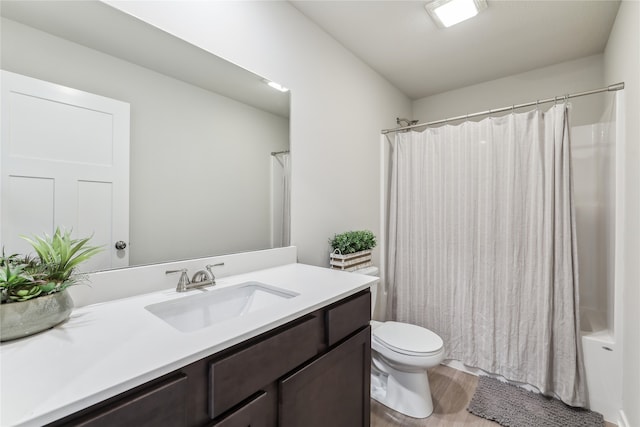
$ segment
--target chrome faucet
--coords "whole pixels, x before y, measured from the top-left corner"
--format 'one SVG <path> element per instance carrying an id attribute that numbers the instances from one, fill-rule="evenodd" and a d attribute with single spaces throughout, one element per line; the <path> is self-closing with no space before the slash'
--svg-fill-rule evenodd
<path id="1" fill-rule="evenodd" d="M 221 266 L 225 263 L 218 263 L 216 264 L 210 264 L 205 266 L 205 270 L 200 270 L 195 273 L 191 279 L 191 283 L 193 287 L 215 285 L 215 275 L 213 274 L 212 267 Z"/>
<path id="2" fill-rule="evenodd" d="M 165 274 L 181 273 L 176 289 L 177 292 L 185 292 L 192 289 L 198 289 L 207 286 L 212 286 L 216 284 L 214 275 L 212 271 L 212 267 L 225 265 L 223 263 L 219 263 L 215 264 L 210 264 L 205 266 L 205 270 L 199 270 L 193 275 L 191 280 L 189 280 L 187 269 L 171 270 L 167 270 Z"/>

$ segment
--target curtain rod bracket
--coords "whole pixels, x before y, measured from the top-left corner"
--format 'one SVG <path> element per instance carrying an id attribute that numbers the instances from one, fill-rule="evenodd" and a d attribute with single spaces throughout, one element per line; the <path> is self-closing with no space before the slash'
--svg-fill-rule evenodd
<path id="1" fill-rule="evenodd" d="M 275 156 L 281 154 L 287 154 L 291 151 L 287 150 L 282 150 L 284 151 L 279 151 L 271 152 L 271 156 Z"/>

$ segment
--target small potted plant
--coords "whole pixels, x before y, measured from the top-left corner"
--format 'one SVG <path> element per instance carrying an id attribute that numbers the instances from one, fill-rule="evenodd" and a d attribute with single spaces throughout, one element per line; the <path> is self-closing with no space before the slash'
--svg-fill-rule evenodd
<path id="1" fill-rule="evenodd" d="M 358 231 L 349 231 L 336 235 L 332 238 L 328 240 L 333 250 L 330 255 L 330 267 L 348 271 L 352 271 L 372 265 L 371 264 L 371 251 L 377 244 L 375 235 L 370 230 L 362 230 Z"/>
<path id="2" fill-rule="evenodd" d="M 58 227 L 52 236 L 25 238 L 32 246 L 38 257 L 33 257 L 15 254 L 6 257 L 3 252 L 0 261 L 0 342 L 30 335 L 52 327 L 68 318 L 73 308 L 73 302 L 66 289 L 70 286 L 83 281 L 82 275 L 75 274 L 76 267 L 96 254 L 102 248 L 88 246 L 89 238 L 72 240 L 70 231 L 62 232 Z"/>

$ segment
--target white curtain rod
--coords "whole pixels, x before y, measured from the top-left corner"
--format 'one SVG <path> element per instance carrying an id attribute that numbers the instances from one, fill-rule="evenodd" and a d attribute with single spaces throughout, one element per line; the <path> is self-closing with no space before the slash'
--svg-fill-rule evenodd
<path id="1" fill-rule="evenodd" d="M 624 89 L 624 82 L 620 82 L 603 88 L 582 92 L 554 97 L 516 105 L 469 114 L 449 118 L 435 121 L 407 126 L 391 129 L 385 129 L 381 131 L 381 134 L 385 134 L 427 126 L 431 126 L 459 120 L 497 113 L 546 103 L 566 100 L 572 98 L 610 91 L 616 91 Z"/>

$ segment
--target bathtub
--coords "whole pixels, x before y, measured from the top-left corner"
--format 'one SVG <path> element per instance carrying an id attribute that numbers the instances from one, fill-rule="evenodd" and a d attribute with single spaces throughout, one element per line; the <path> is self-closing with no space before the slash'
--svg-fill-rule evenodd
<path id="1" fill-rule="evenodd" d="M 621 397 L 622 381 L 620 368 L 622 361 L 621 348 L 616 345 L 616 341 L 612 331 L 606 328 L 606 314 L 586 309 L 581 311 L 581 332 L 584 360 L 589 396 L 590 409 L 602 413 L 606 421 L 617 422 L 622 396 Z"/>

